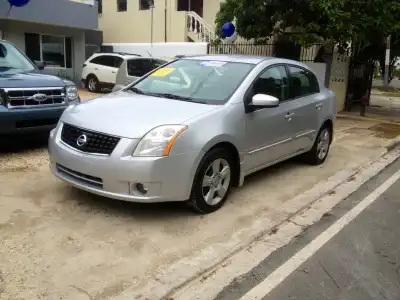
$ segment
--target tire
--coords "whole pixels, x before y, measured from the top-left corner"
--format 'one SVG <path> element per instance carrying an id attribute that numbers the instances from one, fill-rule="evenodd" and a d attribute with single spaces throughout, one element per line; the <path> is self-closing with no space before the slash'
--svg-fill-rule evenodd
<path id="1" fill-rule="evenodd" d="M 304 159 L 308 164 L 317 166 L 323 164 L 328 156 L 332 139 L 332 131 L 330 127 L 325 124 L 318 133 L 317 137 L 311 150 L 304 155 Z"/>
<path id="2" fill-rule="evenodd" d="M 230 192 L 235 170 L 232 157 L 228 150 L 219 148 L 210 151 L 204 156 L 200 163 L 194 179 L 190 198 L 187 203 L 198 213 L 205 214 L 214 212 L 221 208 L 225 202 Z"/>
<path id="3" fill-rule="evenodd" d="M 87 78 L 87 89 L 91 92 L 97 93 L 100 92 L 100 84 L 98 78 L 94 75 L 89 75 Z"/>

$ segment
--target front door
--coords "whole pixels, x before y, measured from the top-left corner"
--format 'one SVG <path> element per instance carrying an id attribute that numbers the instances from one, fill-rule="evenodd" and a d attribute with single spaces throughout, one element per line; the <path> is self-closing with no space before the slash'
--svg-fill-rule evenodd
<path id="1" fill-rule="evenodd" d="M 249 173 L 287 157 L 296 151 L 293 144 L 294 129 L 292 123 L 293 118 L 292 105 L 291 101 L 287 101 L 288 99 L 289 84 L 285 66 L 281 65 L 270 67 L 260 73 L 259 78 L 255 80 L 246 97 L 245 101 L 248 103 L 255 94 L 265 94 L 277 97 L 281 102 L 279 106 L 274 108 L 261 108 L 246 114 L 246 144 L 247 148 L 245 160 L 245 173 Z"/>

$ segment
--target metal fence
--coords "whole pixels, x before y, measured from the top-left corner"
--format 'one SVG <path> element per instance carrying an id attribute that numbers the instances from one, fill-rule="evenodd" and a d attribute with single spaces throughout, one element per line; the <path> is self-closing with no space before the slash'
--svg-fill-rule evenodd
<path id="1" fill-rule="evenodd" d="M 298 44 L 292 43 L 265 43 L 259 44 L 248 42 L 243 43 L 225 44 L 222 43 L 218 44 L 208 44 L 208 54 L 237 54 L 244 55 L 271 56 L 292 59 L 304 62 L 316 62 L 320 60 L 319 56 L 322 51 L 320 51 L 324 44 L 314 44 L 308 48 L 302 47 Z"/>

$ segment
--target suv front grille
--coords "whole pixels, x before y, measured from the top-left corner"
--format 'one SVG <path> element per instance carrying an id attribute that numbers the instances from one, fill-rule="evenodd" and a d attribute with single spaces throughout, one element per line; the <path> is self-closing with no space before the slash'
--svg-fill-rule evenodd
<path id="1" fill-rule="evenodd" d="M 100 133 L 95 132 L 77 127 L 64 123 L 63 126 L 61 136 L 61 140 L 68 145 L 73 148 L 83 152 L 95 154 L 99 154 L 110 155 L 115 148 L 118 143 L 120 138 Z"/>
<path id="2" fill-rule="evenodd" d="M 66 98 L 65 91 L 63 87 L 54 87 L 50 88 L 4 88 L 8 108 L 31 108 L 49 106 L 56 106 L 66 104 Z"/>

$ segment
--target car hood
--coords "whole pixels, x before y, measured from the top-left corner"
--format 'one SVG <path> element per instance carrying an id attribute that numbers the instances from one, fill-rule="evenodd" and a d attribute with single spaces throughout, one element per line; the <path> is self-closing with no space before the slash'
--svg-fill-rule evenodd
<path id="1" fill-rule="evenodd" d="M 32 88 L 41 87 L 62 87 L 66 85 L 64 80 L 56 76 L 44 74 L 37 72 L 27 72 L 29 73 L 7 74 L 0 73 L 0 87 L 5 88 L 27 88 L 34 87 Z"/>
<path id="2" fill-rule="evenodd" d="M 221 106 L 194 103 L 149 96 L 135 94 L 131 92 L 120 91 L 99 97 L 68 108 L 62 116 L 61 121 L 73 125 L 90 130 L 117 136 L 129 138 L 141 138 L 152 129 L 158 126 L 168 124 L 181 124 L 188 120 L 218 108 Z"/>

